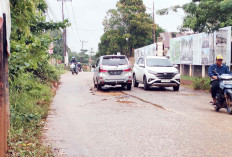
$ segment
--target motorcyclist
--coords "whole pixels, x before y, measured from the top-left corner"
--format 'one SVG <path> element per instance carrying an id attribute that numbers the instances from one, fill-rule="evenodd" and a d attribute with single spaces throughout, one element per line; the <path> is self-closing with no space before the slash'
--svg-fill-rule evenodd
<path id="1" fill-rule="evenodd" d="M 82 70 L 82 66 L 80 62 L 78 62 L 77 66 L 80 72 Z"/>
<path id="2" fill-rule="evenodd" d="M 75 57 L 72 57 L 71 61 L 71 65 L 73 63 L 74 64 L 78 63 L 77 62 Z"/>
<path id="3" fill-rule="evenodd" d="M 75 71 L 76 73 L 77 63 L 76 58 L 74 57 L 73 56 L 70 63 L 75 65 Z"/>
<path id="4" fill-rule="evenodd" d="M 228 67 L 224 64 L 222 64 L 223 58 L 221 55 L 218 55 L 216 58 L 216 64 L 211 65 L 209 68 L 208 73 L 211 79 L 212 79 L 211 84 L 211 93 L 213 100 L 213 105 L 217 104 L 216 103 L 216 95 L 219 88 L 219 82 L 217 74 L 216 75 L 214 71 L 216 71 L 219 75 L 226 74 L 231 74 Z"/>

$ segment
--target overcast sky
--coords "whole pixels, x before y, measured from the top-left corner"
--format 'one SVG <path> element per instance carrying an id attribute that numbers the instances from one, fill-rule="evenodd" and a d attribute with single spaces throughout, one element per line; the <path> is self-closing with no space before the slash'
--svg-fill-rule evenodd
<path id="1" fill-rule="evenodd" d="M 95 53 L 98 49 L 98 43 L 100 42 L 100 38 L 103 34 L 103 28 L 102 22 L 105 16 L 106 16 L 106 12 L 110 9 L 116 8 L 116 2 L 119 0 L 75 0 L 69 1 L 71 0 L 63 0 L 67 2 L 64 3 L 65 18 L 68 18 L 72 25 L 66 30 L 68 31 L 67 38 L 67 43 L 70 48 L 74 51 L 79 52 L 82 47 L 81 41 L 85 41 L 83 45 L 85 49 L 91 50 L 92 47 Z M 155 15 L 155 20 L 157 24 L 158 24 L 168 32 L 177 31 L 177 27 L 181 25 L 184 14 L 183 10 L 176 13 L 171 13 L 165 16 L 161 16 Z M 147 0 L 143 0 L 146 7 L 150 8 L 152 9 L 153 5 L 153 1 L 155 2 L 155 11 L 165 8 L 176 5 L 181 5 L 189 2 L 192 0 Z M 49 19 L 53 19 L 55 21 L 61 21 L 62 19 L 61 1 L 53 0 L 47 0 L 49 9 L 48 16 L 49 14 Z M 148 13 L 152 13 L 152 10 L 146 9 Z"/>

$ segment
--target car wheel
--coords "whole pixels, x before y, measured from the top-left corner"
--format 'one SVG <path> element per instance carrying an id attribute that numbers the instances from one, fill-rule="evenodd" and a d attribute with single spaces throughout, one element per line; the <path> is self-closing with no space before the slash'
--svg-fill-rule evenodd
<path id="1" fill-rule="evenodd" d="M 220 111 L 220 109 L 217 105 L 213 106 L 215 107 L 215 111 L 218 112 Z"/>
<path id="2" fill-rule="evenodd" d="M 131 90 L 131 84 L 127 84 L 127 90 Z"/>
<path id="3" fill-rule="evenodd" d="M 134 74 L 133 76 L 133 85 L 134 87 L 138 87 L 139 84 L 136 80 L 136 76 Z"/>
<path id="4" fill-rule="evenodd" d="M 149 85 L 147 84 L 147 80 L 145 75 L 143 82 L 144 84 L 144 90 L 148 90 L 149 89 Z"/>
<path id="5" fill-rule="evenodd" d="M 97 88 L 97 84 L 95 82 L 94 77 L 93 79 L 94 87 Z"/>
<path id="6" fill-rule="evenodd" d="M 101 90 L 102 88 L 103 87 L 99 84 L 98 83 L 97 81 L 97 90 Z"/>
<path id="7" fill-rule="evenodd" d="M 174 86 L 173 89 L 175 91 L 179 91 L 179 86 Z"/>

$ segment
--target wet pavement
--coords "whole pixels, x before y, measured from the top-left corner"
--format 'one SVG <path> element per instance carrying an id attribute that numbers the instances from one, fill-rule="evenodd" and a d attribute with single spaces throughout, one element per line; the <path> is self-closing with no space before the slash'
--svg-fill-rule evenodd
<path id="1" fill-rule="evenodd" d="M 205 156 L 212 157 L 226 157 L 231 156 L 232 140 L 232 116 L 228 115 L 225 109 L 219 112 L 215 112 L 212 106 L 209 105 L 210 95 L 206 92 L 194 91 L 185 87 L 181 87 L 179 92 L 175 92 L 170 88 L 153 88 L 148 91 L 143 91 L 143 85 L 128 91 L 119 87 L 105 88 L 100 92 L 93 88 L 92 73 L 81 73 L 72 76 L 70 72 L 62 76 L 60 87 L 54 99 L 48 119 L 45 132 L 46 142 L 52 146 L 57 156 L 84 157 L 119 157 L 117 156 L 134 157 L 148 156 L 157 157 L 168 157 L 172 156 L 189 157 Z"/>

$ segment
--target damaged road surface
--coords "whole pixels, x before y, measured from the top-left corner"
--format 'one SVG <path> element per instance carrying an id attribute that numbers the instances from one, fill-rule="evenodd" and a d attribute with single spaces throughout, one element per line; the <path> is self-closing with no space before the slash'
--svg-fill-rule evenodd
<path id="1" fill-rule="evenodd" d="M 204 156 L 231 156 L 232 144 L 232 117 L 226 113 L 226 109 L 219 112 L 215 112 L 212 106 L 209 105 L 210 97 L 209 93 L 203 92 L 193 91 L 182 86 L 179 92 L 175 92 L 170 88 L 163 89 L 157 88 L 153 88 L 148 91 L 144 91 L 141 84 L 138 88 L 132 88 L 132 91 L 128 91 L 119 87 L 105 88 L 100 92 L 93 88 L 92 73 L 79 73 L 78 76 L 67 73 L 62 76 L 61 82 L 62 82 L 52 105 L 50 114 L 47 121 L 45 134 L 47 143 L 53 147 L 56 156 L 85 157 L 108 157 L 129 156 L 133 157 L 150 156 L 164 157 L 177 156 L 189 157 Z"/>

